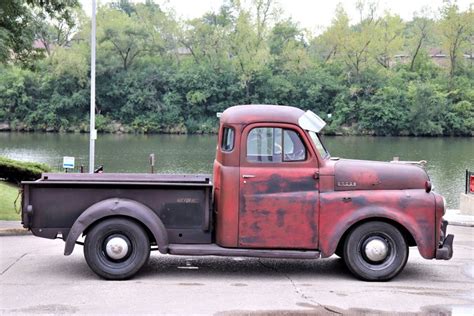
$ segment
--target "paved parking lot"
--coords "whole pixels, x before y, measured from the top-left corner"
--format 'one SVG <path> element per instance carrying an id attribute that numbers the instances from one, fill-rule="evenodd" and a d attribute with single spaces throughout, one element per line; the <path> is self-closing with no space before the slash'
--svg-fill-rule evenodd
<path id="1" fill-rule="evenodd" d="M 126 281 L 104 281 L 90 271 L 83 258 L 82 249 L 78 246 L 72 256 L 66 257 L 62 256 L 64 244 L 61 240 L 48 240 L 30 236 L 0 236 L 0 314 L 19 313 L 81 314 L 88 313 L 129 313 L 222 314 L 226 315 L 243 314 L 273 315 L 278 314 L 340 314 L 369 313 L 382 314 L 399 311 L 414 313 L 474 314 L 474 228 L 450 226 L 449 233 L 455 233 L 455 251 L 453 259 L 449 261 L 423 260 L 415 248 L 411 248 L 410 258 L 404 272 L 391 282 L 374 283 L 358 281 L 347 271 L 342 261 L 336 257 L 320 260 L 279 260 L 244 258 L 190 257 L 163 256 L 153 251 L 149 264 L 134 279 Z"/>

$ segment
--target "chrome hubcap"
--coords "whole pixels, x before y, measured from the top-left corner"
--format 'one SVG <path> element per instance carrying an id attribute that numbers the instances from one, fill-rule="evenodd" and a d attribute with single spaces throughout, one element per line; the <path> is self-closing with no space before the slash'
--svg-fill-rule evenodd
<path id="1" fill-rule="evenodd" d="M 106 252 L 109 257 L 116 260 L 119 260 L 123 258 L 127 255 L 128 251 L 128 245 L 126 241 L 126 240 L 120 237 L 113 237 L 107 242 L 106 247 Z"/>
<path id="2" fill-rule="evenodd" d="M 388 248 L 387 243 L 380 239 L 373 239 L 368 242 L 365 246 L 365 247 L 364 251 L 367 258 L 374 262 L 378 262 L 384 260 L 387 256 L 388 252 Z"/>

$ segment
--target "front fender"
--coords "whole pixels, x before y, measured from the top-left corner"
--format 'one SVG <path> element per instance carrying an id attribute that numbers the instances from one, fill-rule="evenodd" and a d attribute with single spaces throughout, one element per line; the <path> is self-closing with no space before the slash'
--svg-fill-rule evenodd
<path id="1" fill-rule="evenodd" d="M 167 232 L 164 225 L 158 216 L 148 207 L 143 204 L 133 200 L 117 198 L 111 198 L 94 204 L 85 210 L 77 219 L 74 223 L 67 237 L 65 246 L 64 255 L 69 255 L 73 252 L 76 241 L 83 232 L 94 223 L 101 219 L 112 216 L 124 216 L 135 219 L 148 228 L 154 237 L 160 253 L 166 254 L 168 250 L 168 239 Z"/>
<path id="2" fill-rule="evenodd" d="M 377 191 L 327 192 L 321 195 L 319 242 L 322 257 L 329 257 L 334 253 L 341 238 L 350 228 L 362 221 L 384 219 L 397 223 L 405 228 L 413 237 L 418 247 L 420 254 L 427 259 L 435 258 L 436 241 L 435 234 L 435 204 L 433 195 L 422 190 L 381 190 Z"/>

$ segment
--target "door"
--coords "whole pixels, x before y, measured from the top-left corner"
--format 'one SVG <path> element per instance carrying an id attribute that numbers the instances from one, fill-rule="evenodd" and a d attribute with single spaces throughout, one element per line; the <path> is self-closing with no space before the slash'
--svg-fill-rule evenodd
<path id="1" fill-rule="evenodd" d="M 239 246 L 253 248 L 279 248 L 316 249 L 318 245 L 318 210 L 319 206 L 318 177 L 318 166 L 316 156 L 308 144 L 307 139 L 302 130 L 291 125 L 265 125 L 260 124 L 247 127 L 242 134 L 240 165 L 240 195 L 239 218 Z"/>

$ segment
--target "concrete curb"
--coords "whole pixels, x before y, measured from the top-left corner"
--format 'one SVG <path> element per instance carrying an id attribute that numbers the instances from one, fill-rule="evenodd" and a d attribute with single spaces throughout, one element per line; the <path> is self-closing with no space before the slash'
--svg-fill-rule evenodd
<path id="1" fill-rule="evenodd" d="M 5 236 L 14 236 L 27 235 L 31 235 L 31 232 L 26 229 L 23 229 L 20 228 L 16 229 L 0 229 L 0 237 Z"/>
<path id="2" fill-rule="evenodd" d="M 472 227 L 474 227 L 474 223 L 472 222 L 464 222 L 452 220 L 448 220 L 448 225 L 455 226 Z"/>
<path id="3" fill-rule="evenodd" d="M 20 221 L 9 221 L 1 220 L 0 223 L 0 236 L 12 236 L 27 235 L 31 234 L 31 232 L 24 228 L 22 226 Z"/>

